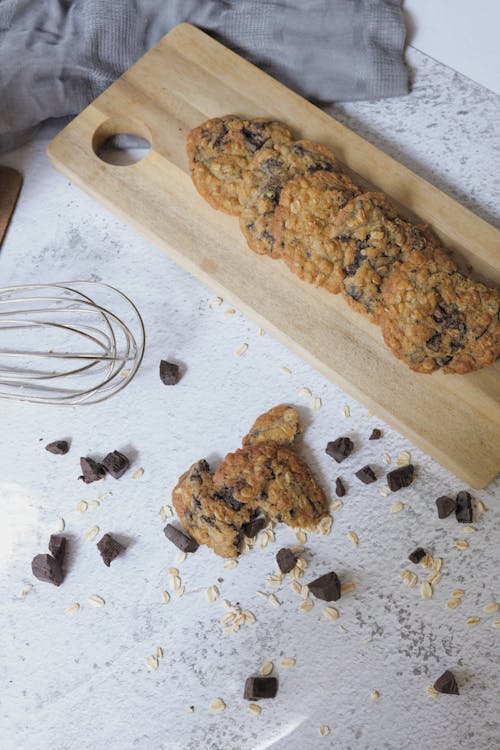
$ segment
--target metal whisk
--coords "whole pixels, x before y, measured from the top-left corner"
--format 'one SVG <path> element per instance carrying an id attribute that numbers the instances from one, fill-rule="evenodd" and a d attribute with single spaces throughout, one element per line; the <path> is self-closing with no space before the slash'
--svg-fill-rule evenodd
<path id="1" fill-rule="evenodd" d="M 0 288 L 0 398 L 56 405 L 72 405 L 97 403 L 122 390 L 132 380 L 142 361 L 145 345 L 144 323 L 137 308 L 127 296 L 112 286 L 96 282 L 76 281 L 52 284 L 31 284 Z"/>

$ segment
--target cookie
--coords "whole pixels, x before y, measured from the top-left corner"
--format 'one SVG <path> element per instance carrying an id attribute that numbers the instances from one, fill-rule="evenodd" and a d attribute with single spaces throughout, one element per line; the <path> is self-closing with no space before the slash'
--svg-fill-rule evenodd
<path id="1" fill-rule="evenodd" d="M 279 405 L 258 417 L 247 435 L 243 438 L 242 445 L 246 447 L 260 443 L 267 442 L 272 442 L 279 445 L 290 445 L 292 444 L 299 429 L 298 413 L 295 409 L 286 405 Z"/>
<path id="2" fill-rule="evenodd" d="M 500 294 L 497 290 L 476 282 L 463 275 L 445 251 L 437 249 L 431 255 L 417 250 L 392 273 L 384 286 L 385 309 L 381 317 L 381 324 L 384 340 L 396 357 L 406 362 L 415 371 L 429 373 L 440 368 L 447 373 L 464 373 L 484 367 L 494 362 L 500 355 Z"/>
<path id="3" fill-rule="evenodd" d="M 344 280 L 342 291 L 349 304 L 374 322 L 378 322 L 383 309 L 382 286 L 384 281 L 394 268 L 395 264 L 402 261 L 414 250 L 420 250 L 432 245 L 429 234 L 422 228 L 417 227 L 402 219 L 388 198 L 382 193 L 368 192 L 354 198 L 340 211 L 335 220 L 332 238 L 340 243 L 342 247 Z"/>
<path id="4" fill-rule="evenodd" d="M 203 123 L 188 134 L 187 143 L 187 151 L 190 169 L 193 182 L 199 193 L 215 208 L 236 216 L 241 212 L 238 197 L 239 185 L 251 159 L 258 150 L 275 142 L 290 142 L 293 136 L 287 127 L 282 123 L 261 118 L 250 120 L 243 120 L 234 115 L 228 115 L 221 118 L 213 118 Z"/>
<path id="5" fill-rule="evenodd" d="M 271 147 L 266 147 L 256 153 L 241 181 L 239 195 L 241 205 L 240 226 L 250 248 L 258 254 L 279 257 L 279 249 L 275 240 L 273 223 L 275 210 L 278 205 L 282 188 L 289 180 L 301 175 L 314 173 L 321 170 L 331 172 L 341 172 L 341 166 L 334 155 L 327 147 L 303 140 L 292 143 L 276 143 Z"/>
<path id="6" fill-rule="evenodd" d="M 343 174 L 323 171 L 314 173 L 301 176 L 287 182 L 281 191 L 279 204 L 274 215 L 273 231 L 280 254 L 289 268 L 302 279 L 317 286 L 322 287 L 333 293 L 341 291 L 344 274 L 343 267 L 343 245 L 331 237 L 334 219 L 341 209 L 360 191 L 350 178 Z"/>

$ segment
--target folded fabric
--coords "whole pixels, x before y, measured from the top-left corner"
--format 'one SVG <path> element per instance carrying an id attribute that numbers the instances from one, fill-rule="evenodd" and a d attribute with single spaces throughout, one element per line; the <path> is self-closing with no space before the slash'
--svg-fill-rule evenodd
<path id="1" fill-rule="evenodd" d="M 400 0 L 0 0 L 0 150 L 6 150 L 31 134 L 36 126 L 47 118 L 74 115 L 80 111 L 174 26 L 182 21 L 193 23 L 306 97 L 321 104 L 342 100 L 369 99 L 406 94 L 408 89 L 408 75 L 403 60 L 405 29 Z"/>

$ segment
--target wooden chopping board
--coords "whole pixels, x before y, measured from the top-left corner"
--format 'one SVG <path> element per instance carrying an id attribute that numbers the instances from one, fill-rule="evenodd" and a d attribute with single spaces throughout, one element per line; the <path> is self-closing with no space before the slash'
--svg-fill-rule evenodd
<path id="1" fill-rule="evenodd" d="M 269 116 L 284 120 L 298 136 L 329 145 L 357 180 L 388 193 L 409 217 L 417 216 L 431 224 L 446 245 L 458 251 L 483 280 L 500 284 L 500 232 L 292 91 L 189 24 L 179 24 L 63 130 L 48 146 L 48 157 L 58 170 L 166 252 L 169 256 L 286 345 L 472 487 L 482 488 L 500 472 L 500 363 L 468 375 L 416 374 L 394 358 L 385 346 L 379 329 L 351 310 L 343 299 L 300 281 L 282 263 L 252 254 L 240 233 L 237 219 L 214 210 L 196 193 L 189 176 L 184 144 L 188 130 L 210 117 L 231 113 L 246 117 Z M 117 133 L 133 133 L 147 139 L 152 146 L 144 160 L 130 166 L 112 166 L 95 155 L 104 141 Z"/>

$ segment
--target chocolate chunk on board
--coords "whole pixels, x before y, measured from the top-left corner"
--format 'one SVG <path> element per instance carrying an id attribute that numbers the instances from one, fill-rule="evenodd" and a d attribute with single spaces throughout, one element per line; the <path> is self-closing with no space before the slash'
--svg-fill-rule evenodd
<path id="1" fill-rule="evenodd" d="M 446 670 L 434 683 L 434 687 L 437 692 L 447 694 L 459 695 L 459 691 L 457 683 L 455 678 L 453 674 L 450 670 Z"/>
<path id="2" fill-rule="evenodd" d="M 191 537 L 184 532 L 178 529 L 171 524 L 168 524 L 164 529 L 165 536 L 176 546 L 182 551 L 191 553 L 197 551 L 199 544 Z"/>
<path id="3" fill-rule="evenodd" d="M 456 502 L 454 499 L 447 496 L 439 496 L 436 501 L 436 505 L 439 519 L 443 519 L 447 517 L 453 513 L 456 509 Z"/>
<path id="4" fill-rule="evenodd" d="M 245 536 L 250 539 L 255 537 L 267 524 L 266 518 L 262 517 L 258 517 L 248 522 L 248 523 L 243 526 L 243 531 Z"/>
<path id="5" fill-rule="evenodd" d="M 398 491 L 399 489 L 407 487 L 411 484 L 414 478 L 414 468 L 412 464 L 407 465 L 399 468 L 392 471 L 387 474 L 388 485 L 392 492 Z"/>
<path id="6" fill-rule="evenodd" d="M 64 440 L 57 440 L 50 443 L 45 446 L 45 450 L 53 454 L 58 455 L 65 455 L 69 450 L 69 443 Z"/>
<path id="7" fill-rule="evenodd" d="M 377 478 L 372 468 L 368 464 L 356 472 L 355 475 L 357 478 L 365 484 L 369 484 L 375 482 Z"/>
<path id="8" fill-rule="evenodd" d="M 130 465 L 129 459 L 123 454 L 115 450 L 115 451 L 108 453 L 101 464 L 105 469 L 113 478 L 118 479 L 127 471 Z"/>
<path id="9" fill-rule="evenodd" d="M 179 382 L 180 378 L 179 366 L 177 364 L 171 363 L 165 360 L 161 360 L 159 368 L 160 378 L 164 385 L 175 385 Z"/>
<path id="10" fill-rule="evenodd" d="M 48 554 L 38 554 L 33 558 L 31 566 L 33 575 L 40 581 L 48 582 L 58 587 L 63 581 L 63 574 L 61 566 L 58 560 Z"/>
<path id="11" fill-rule="evenodd" d="M 87 484 L 103 479 L 105 475 L 106 471 L 101 464 L 88 457 L 80 457 L 80 463 L 82 474 L 78 479 L 81 479 Z"/>
<path id="12" fill-rule="evenodd" d="M 106 533 L 96 545 L 106 566 L 110 568 L 110 563 L 126 548 L 117 541 L 117 540 L 108 533 Z"/>
<path id="13" fill-rule="evenodd" d="M 276 555 L 276 560 L 279 568 L 281 572 L 285 574 L 291 571 L 295 567 L 296 563 L 296 558 L 293 552 L 288 548 L 281 548 Z"/>
<path id="14" fill-rule="evenodd" d="M 346 492 L 345 486 L 340 478 L 336 478 L 335 483 L 335 490 L 337 497 L 341 497 L 345 496 Z"/>
<path id="15" fill-rule="evenodd" d="M 375 427 L 372 431 L 371 435 L 369 436 L 369 440 L 377 440 L 381 438 L 382 437 L 382 433 L 380 429 L 376 428 Z"/>
<path id="16" fill-rule="evenodd" d="M 308 584 L 309 591 L 317 598 L 328 602 L 340 599 L 341 595 L 341 586 L 340 581 L 336 573 L 332 571 L 332 572 L 323 575 Z"/>
<path id="17" fill-rule="evenodd" d="M 473 519 L 472 499 L 470 494 L 465 491 L 460 491 L 456 497 L 456 508 L 455 512 L 457 521 L 461 523 L 472 523 Z"/>
<path id="18" fill-rule="evenodd" d="M 276 696 L 278 688 L 278 682 L 277 677 L 250 677 L 246 679 L 244 690 L 244 699 L 252 701 L 274 698 Z"/>
<path id="19" fill-rule="evenodd" d="M 409 554 L 408 559 L 413 563 L 418 564 L 425 556 L 427 554 L 425 549 L 421 547 L 419 547 Z"/>
<path id="20" fill-rule="evenodd" d="M 325 452 L 338 463 L 343 462 L 352 452 L 354 448 L 353 442 L 347 437 L 340 437 L 335 440 L 328 442 Z"/>
<path id="21" fill-rule="evenodd" d="M 66 537 L 58 535 L 51 535 L 49 541 L 48 547 L 49 551 L 54 558 L 62 565 L 64 559 L 66 548 Z"/>

